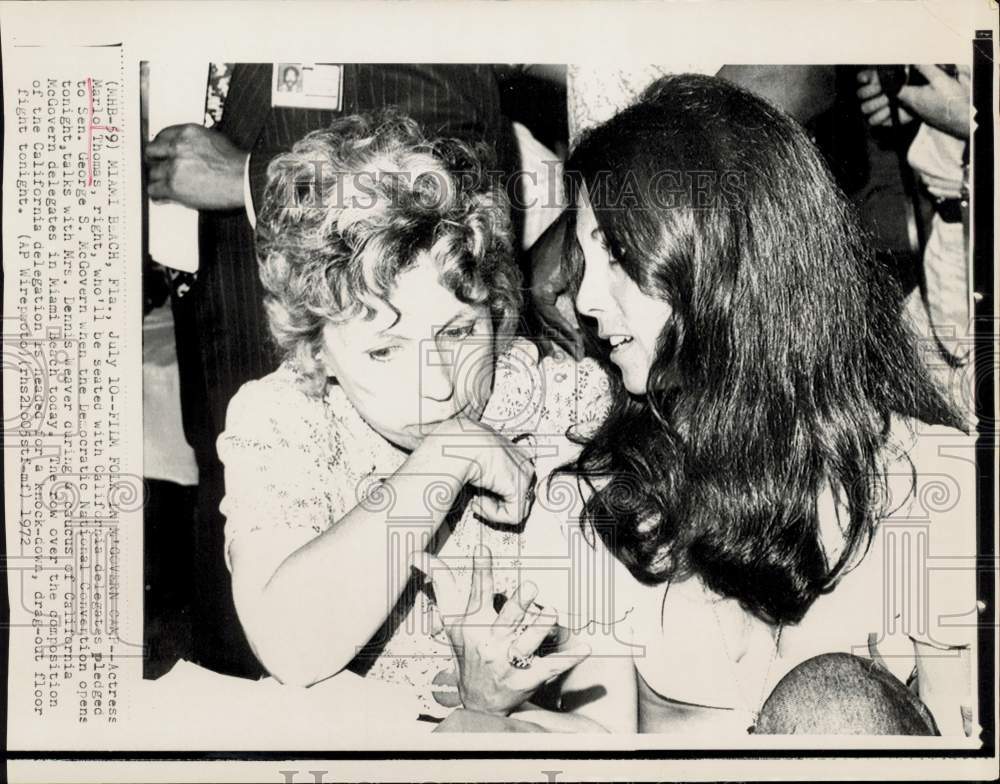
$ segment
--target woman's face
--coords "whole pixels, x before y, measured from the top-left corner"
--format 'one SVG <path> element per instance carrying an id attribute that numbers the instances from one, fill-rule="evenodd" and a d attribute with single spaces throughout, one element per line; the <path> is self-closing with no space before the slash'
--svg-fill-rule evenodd
<path id="1" fill-rule="evenodd" d="M 643 292 L 638 285 L 612 257 L 589 201 L 586 189 L 582 187 L 577 206 L 576 237 L 584 255 L 585 271 L 575 305 L 582 314 L 597 319 L 600 337 L 609 342 L 611 348 L 610 359 L 621 369 L 624 386 L 631 394 L 642 395 L 646 393 L 648 375 L 655 356 L 658 338 L 673 309 L 668 303 Z"/>
<path id="2" fill-rule="evenodd" d="M 439 282 L 439 267 L 425 251 L 414 266 L 399 274 L 387 302 L 375 300 L 375 317 L 368 321 L 363 313 L 343 322 L 330 322 L 324 327 L 321 360 L 365 420 L 386 439 L 405 449 L 414 449 L 435 425 L 462 412 L 475 420 L 481 416 L 492 389 L 494 361 L 492 320 L 487 306 L 464 304 Z"/>

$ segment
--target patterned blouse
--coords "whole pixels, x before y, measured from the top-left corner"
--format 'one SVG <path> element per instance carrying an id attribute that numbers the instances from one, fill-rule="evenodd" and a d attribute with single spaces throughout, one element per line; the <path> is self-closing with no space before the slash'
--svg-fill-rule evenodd
<path id="1" fill-rule="evenodd" d="M 245 384 L 230 403 L 225 430 L 218 440 L 218 452 L 225 467 L 226 495 L 220 507 L 226 518 L 226 559 L 232 542 L 241 537 L 271 537 L 274 547 L 260 548 L 269 552 L 269 562 L 254 567 L 273 570 L 293 551 L 323 532 L 361 502 L 371 508 L 386 502 L 379 480 L 396 472 L 407 457 L 368 425 L 337 385 L 331 383 L 322 399 L 304 393 L 297 370 L 287 363 L 268 376 Z M 442 524 L 431 548 L 459 574 L 468 568 L 474 548 L 483 543 L 493 552 L 495 591 L 508 594 L 531 570 L 530 579 L 542 585 L 569 572 L 566 561 L 569 534 L 566 511 L 578 497 L 575 484 L 563 479 L 546 482 L 547 473 L 576 456 L 577 448 L 566 436 L 573 427 L 585 433 L 604 418 L 608 401 L 607 378 L 594 360 L 539 359 L 537 349 L 529 341 L 517 340 L 497 359 L 494 389 L 481 421 L 510 437 L 530 433 L 535 439 L 539 488 L 528 522 L 520 529 L 500 529 L 478 522 L 460 501 Z M 382 628 L 353 661 L 351 670 L 410 689 L 418 700 L 415 712 L 441 717 L 458 704 L 453 656 L 427 588 L 413 577 Z M 429 527 L 403 521 L 388 524 L 387 556 L 402 558 L 424 543 Z M 435 503 L 434 478 L 430 478 L 426 495 L 429 504 Z"/>

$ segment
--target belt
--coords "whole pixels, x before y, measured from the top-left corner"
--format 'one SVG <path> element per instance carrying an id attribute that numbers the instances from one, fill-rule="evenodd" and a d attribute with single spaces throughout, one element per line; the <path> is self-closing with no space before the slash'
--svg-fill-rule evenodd
<path id="1" fill-rule="evenodd" d="M 944 198 L 934 200 L 934 210 L 944 223 L 958 223 L 962 222 L 962 209 L 968 205 L 967 200 L 960 198 Z"/>

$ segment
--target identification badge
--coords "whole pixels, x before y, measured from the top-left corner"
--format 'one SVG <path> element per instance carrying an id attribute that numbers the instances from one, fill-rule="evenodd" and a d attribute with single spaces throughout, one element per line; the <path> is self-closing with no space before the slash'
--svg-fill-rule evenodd
<path id="1" fill-rule="evenodd" d="M 343 65 L 334 64 L 282 62 L 274 64 L 272 79 L 272 106 L 329 110 L 338 111 L 342 110 Z"/>

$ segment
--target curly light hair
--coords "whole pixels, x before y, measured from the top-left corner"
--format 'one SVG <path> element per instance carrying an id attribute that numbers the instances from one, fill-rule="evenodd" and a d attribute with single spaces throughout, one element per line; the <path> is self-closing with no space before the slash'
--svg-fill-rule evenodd
<path id="1" fill-rule="evenodd" d="M 289 360 L 302 374 L 311 394 L 323 394 L 328 380 L 317 358 L 325 323 L 373 313 L 372 298 L 386 299 L 399 273 L 411 266 L 419 254 L 427 251 L 440 268 L 440 280 L 461 302 L 489 306 L 500 350 L 514 333 L 521 307 L 521 276 L 514 261 L 508 200 L 488 177 L 489 150 L 452 139 L 429 140 L 414 121 L 393 112 L 337 118 L 328 128 L 312 132 L 269 163 L 266 191 L 258 218 L 256 238 L 260 276 L 266 291 L 264 303 L 272 336 L 283 359 Z"/>

